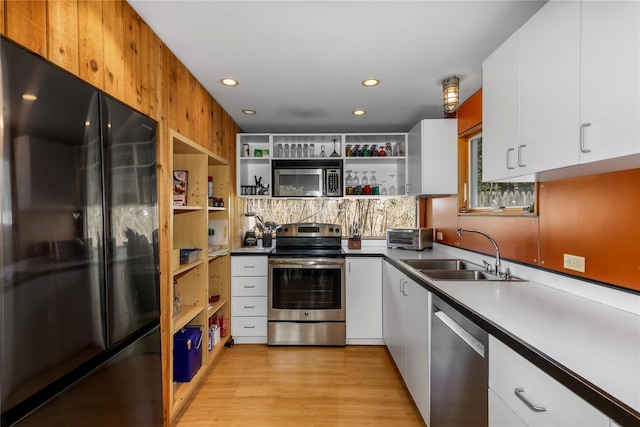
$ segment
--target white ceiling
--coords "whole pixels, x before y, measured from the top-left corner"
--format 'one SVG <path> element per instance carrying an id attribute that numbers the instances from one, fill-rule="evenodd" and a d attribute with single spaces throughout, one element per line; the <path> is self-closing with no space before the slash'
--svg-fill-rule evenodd
<path id="1" fill-rule="evenodd" d="M 454 75 L 460 77 L 460 100 L 464 101 L 481 88 L 481 62 L 542 6 L 546 1 L 491 1 L 487 0 L 465 1 L 303 1 L 176 1 L 128 0 L 135 10 L 245 132 L 405 132 L 422 118 L 442 118 L 442 79 Z M 218 82 L 224 77 L 236 78 L 240 83 L 238 87 L 225 87 Z M 362 86 L 360 81 L 371 77 L 382 80 L 378 86 L 369 88 Z M 357 108 L 367 110 L 366 116 L 356 117 L 350 113 Z M 258 112 L 253 117 L 243 114 L 241 109 L 253 109 Z"/>

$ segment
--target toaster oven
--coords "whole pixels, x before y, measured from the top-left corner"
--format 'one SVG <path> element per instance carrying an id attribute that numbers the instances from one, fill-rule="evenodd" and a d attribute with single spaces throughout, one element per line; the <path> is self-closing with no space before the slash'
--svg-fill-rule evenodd
<path id="1" fill-rule="evenodd" d="M 433 244 L 433 229 L 431 228 L 417 227 L 419 228 L 387 228 L 386 239 L 386 244 L 387 248 L 396 248 L 409 249 L 419 251 L 423 250 L 427 248 L 432 248 Z"/>

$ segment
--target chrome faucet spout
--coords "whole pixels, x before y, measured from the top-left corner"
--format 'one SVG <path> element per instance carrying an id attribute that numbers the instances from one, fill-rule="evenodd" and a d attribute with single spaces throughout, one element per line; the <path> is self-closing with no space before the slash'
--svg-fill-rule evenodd
<path id="1" fill-rule="evenodd" d="M 487 238 L 491 242 L 495 249 L 496 253 L 496 258 L 495 271 L 497 275 L 502 275 L 502 267 L 499 248 L 497 244 L 493 238 L 487 234 L 481 231 L 477 230 L 470 229 L 458 228 L 456 232 L 457 237 L 461 237 L 462 233 L 465 232 L 476 233 L 481 235 Z"/>

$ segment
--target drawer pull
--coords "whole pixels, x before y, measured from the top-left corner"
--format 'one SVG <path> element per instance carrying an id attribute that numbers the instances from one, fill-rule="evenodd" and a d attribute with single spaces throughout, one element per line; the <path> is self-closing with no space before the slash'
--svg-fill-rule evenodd
<path id="1" fill-rule="evenodd" d="M 253 329 L 257 326 L 254 325 L 252 326 L 244 326 L 245 329 Z"/>
<path id="2" fill-rule="evenodd" d="M 523 393 L 525 392 L 524 388 L 518 388 L 514 389 L 514 394 L 533 411 L 536 412 L 543 412 L 547 410 L 545 407 L 543 407 L 535 405 L 526 398 Z"/>
<path id="3" fill-rule="evenodd" d="M 245 305 L 244 308 L 248 309 L 252 309 L 256 307 L 255 305 L 249 306 Z"/>
<path id="4" fill-rule="evenodd" d="M 243 267 L 247 269 L 251 269 L 255 268 L 255 265 L 247 265 Z"/>
<path id="5" fill-rule="evenodd" d="M 257 286 L 253 285 L 245 285 L 244 288 L 249 289 L 255 288 Z"/>

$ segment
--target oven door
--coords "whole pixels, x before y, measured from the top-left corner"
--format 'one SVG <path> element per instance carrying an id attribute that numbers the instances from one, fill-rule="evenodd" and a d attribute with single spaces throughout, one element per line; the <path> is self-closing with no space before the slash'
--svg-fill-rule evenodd
<path id="1" fill-rule="evenodd" d="M 341 258 L 269 258 L 269 298 L 268 321 L 279 321 L 316 322 L 323 321 L 345 321 L 345 260 Z"/>

